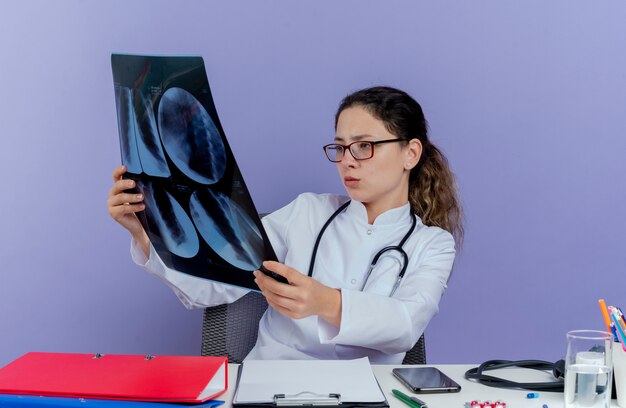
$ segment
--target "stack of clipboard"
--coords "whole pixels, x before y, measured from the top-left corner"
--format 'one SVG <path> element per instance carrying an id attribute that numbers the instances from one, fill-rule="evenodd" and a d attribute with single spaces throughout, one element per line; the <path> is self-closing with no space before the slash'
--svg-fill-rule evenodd
<path id="1" fill-rule="evenodd" d="M 0 394 L 12 394 L 0 396 L 0 406 L 76 406 L 87 407 L 122 406 L 121 401 L 134 401 L 131 406 L 142 406 L 139 402 L 184 403 L 200 403 L 212 400 L 227 390 L 227 375 L 228 365 L 226 357 L 173 356 L 55 353 L 30 352 L 24 355 L 0 369 Z M 42 397 L 64 397 L 62 398 L 40 398 Z M 211 406 L 216 404 L 210 403 L 202 406 Z M 162 404 L 151 404 L 157 406 Z"/>
<path id="2" fill-rule="evenodd" d="M 320 406 L 363 407 L 390 407 L 373 373 L 368 358 L 353 360 L 267 360 L 245 361 L 240 368 L 237 381 L 237 387 L 233 401 L 233 407 L 240 408 Z"/>

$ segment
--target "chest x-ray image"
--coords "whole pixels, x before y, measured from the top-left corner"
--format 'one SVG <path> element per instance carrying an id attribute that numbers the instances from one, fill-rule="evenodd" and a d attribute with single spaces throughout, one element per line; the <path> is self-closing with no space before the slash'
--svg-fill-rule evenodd
<path id="1" fill-rule="evenodd" d="M 168 267 L 195 276 L 247 288 L 258 290 L 251 272 L 259 268 L 264 260 L 275 260 L 276 256 L 270 244 L 219 121 L 207 78 L 203 59 L 199 57 L 179 57 L 112 54 L 112 65 L 122 163 L 128 170 L 124 177 L 135 180 L 138 192 L 144 195 L 145 210 L 137 214 L 159 256 Z"/>

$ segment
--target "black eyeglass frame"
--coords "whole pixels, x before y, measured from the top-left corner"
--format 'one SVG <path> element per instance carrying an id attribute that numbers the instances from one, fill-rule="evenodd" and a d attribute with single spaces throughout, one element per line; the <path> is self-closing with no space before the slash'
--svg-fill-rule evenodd
<path id="1" fill-rule="evenodd" d="M 344 156 L 346 151 L 349 150 L 352 157 L 356 160 L 366 160 L 372 158 L 374 155 L 374 146 L 380 144 L 395 142 L 406 141 L 408 140 L 400 138 L 393 139 L 389 139 L 377 141 L 356 141 L 346 145 L 339 144 L 335 143 L 328 144 L 322 147 L 328 160 L 334 163 L 342 162 Z M 351 146 L 358 143 L 368 143 L 371 147 L 371 154 L 369 157 L 361 158 L 357 158 L 351 150 Z M 329 155 L 327 148 L 332 146 L 338 146 L 343 148 L 341 159 L 337 160 L 332 160 Z"/>

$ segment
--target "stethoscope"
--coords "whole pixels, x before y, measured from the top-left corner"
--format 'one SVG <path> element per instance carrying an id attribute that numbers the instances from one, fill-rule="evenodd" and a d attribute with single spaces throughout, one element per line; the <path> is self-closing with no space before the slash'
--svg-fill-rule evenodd
<path id="1" fill-rule="evenodd" d="M 405 274 L 408 264 L 408 254 L 404 251 L 403 246 L 408 239 L 410 237 L 416 226 L 416 218 L 412 213 L 412 224 L 409 230 L 398 244 L 393 246 L 388 246 L 380 250 L 374 257 L 369 267 L 364 281 L 360 290 L 363 291 L 373 270 L 379 259 L 382 255 L 390 251 L 397 251 L 403 258 L 402 266 L 399 274 L 389 296 L 393 296 L 401 281 Z M 316 256 L 321 239 L 326 229 L 337 216 L 347 208 L 351 201 L 347 201 L 333 213 L 323 226 L 318 235 L 314 246 L 308 273 L 308 277 L 312 277 Z"/>

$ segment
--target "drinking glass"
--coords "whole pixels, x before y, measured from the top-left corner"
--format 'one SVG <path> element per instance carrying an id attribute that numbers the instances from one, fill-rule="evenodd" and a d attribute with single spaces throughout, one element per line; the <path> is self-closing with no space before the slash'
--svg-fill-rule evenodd
<path id="1" fill-rule="evenodd" d="M 612 373 L 612 347 L 613 339 L 611 333 L 593 330 L 577 330 L 568 332 L 566 336 L 567 344 L 565 363 L 565 390 L 564 395 L 566 408 L 580 408 L 584 407 L 603 408 L 609 408 L 611 395 Z"/>

